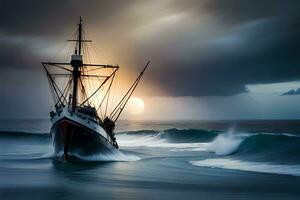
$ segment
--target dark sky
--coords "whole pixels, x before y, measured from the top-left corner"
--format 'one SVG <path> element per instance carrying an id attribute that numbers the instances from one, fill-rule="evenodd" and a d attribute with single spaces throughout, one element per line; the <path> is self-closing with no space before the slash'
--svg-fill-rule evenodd
<path id="1" fill-rule="evenodd" d="M 129 74 L 135 74 L 149 58 L 152 62 L 151 68 L 145 78 L 145 91 L 142 95 L 151 96 L 176 97 L 223 97 L 239 95 L 248 92 L 247 85 L 299 81 L 300 74 L 300 1 L 294 0 L 198 0 L 164 0 L 158 1 L 128 0 L 98 1 L 81 0 L 67 1 L 51 0 L 47 1 L 31 0 L 26 1 L 0 0 L 0 39 L 1 87 L 1 98 L 8 107 L 13 107 L 12 98 L 18 98 L 21 94 L 34 90 L 32 97 L 36 97 L 39 91 L 45 92 L 43 78 L 38 75 L 41 70 L 40 61 L 47 58 L 56 53 L 61 42 L 70 38 L 74 32 L 75 26 L 80 15 L 84 17 L 84 24 L 89 34 L 101 50 L 107 49 L 107 53 L 115 63 L 125 66 Z"/>

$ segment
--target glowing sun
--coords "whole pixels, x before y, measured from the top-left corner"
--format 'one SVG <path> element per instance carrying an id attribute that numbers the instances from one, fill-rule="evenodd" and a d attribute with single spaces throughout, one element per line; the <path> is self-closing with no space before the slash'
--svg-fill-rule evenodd
<path id="1" fill-rule="evenodd" d="M 143 112 L 144 110 L 144 106 L 145 108 L 144 102 L 141 98 L 135 97 L 131 97 L 128 102 L 128 111 L 132 114 L 138 114 Z"/>

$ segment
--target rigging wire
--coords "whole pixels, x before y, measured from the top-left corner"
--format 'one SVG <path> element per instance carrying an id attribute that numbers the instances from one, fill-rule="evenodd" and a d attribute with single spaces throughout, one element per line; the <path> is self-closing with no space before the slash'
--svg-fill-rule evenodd
<path id="1" fill-rule="evenodd" d="M 65 99 L 66 94 L 69 89 L 68 82 L 66 78 L 66 82 L 62 85 L 65 85 L 61 88 L 65 88 L 60 96 L 58 95 L 57 90 L 55 87 L 55 85 L 59 88 L 57 84 L 54 84 L 54 78 L 50 77 L 49 78 L 49 74 L 51 77 L 51 73 L 47 70 L 45 65 L 43 65 L 45 70 L 46 70 L 47 75 L 51 90 L 50 89 L 52 96 L 53 100 L 56 106 L 59 102 L 63 103 L 62 99 L 66 101 L 66 97 Z M 62 43 L 56 52 L 53 56 L 49 58 L 49 61 L 51 61 L 57 58 L 61 53 L 62 52 L 68 52 L 68 50 L 70 46 L 68 41 L 66 41 Z M 66 68 L 59 66 L 55 66 L 58 67 L 68 70 Z M 78 31 L 76 31 L 75 34 L 76 35 Z"/>
<path id="2" fill-rule="evenodd" d="M 103 118 L 106 116 L 107 111 L 109 103 L 109 97 L 111 85 L 113 83 L 113 79 L 111 82 L 107 89 L 107 90 L 103 97 L 99 97 L 100 94 L 98 93 L 95 94 L 96 98 L 98 101 L 98 106 L 97 110 L 99 110 Z M 91 44 L 92 48 L 94 51 L 95 55 L 94 57 L 99 56 L 99 54 L 107 60 L 111 60 L 109 58 L 105 56 L 106 55 L 101 53 L 103 52 L 98 51 L 95 45 Z M 102 110 L 102 105 L 105 99 L 107 99 L 105 107 L 104 116 Z M 89 72 L 93 71 L 97 71 L 100 69 L 98 68 L 89 70 Z M 106 86 L 104 84 L 102 91 L 105 91 L 104 87 Z M 87 34 L 84 30 L 84 34 L 87 35 Z M 99 100 L 101 99 L 102 98 L 102 99 L 99 104 Z M 115 74 L 114 74 L 112 80 L 115 76 Z M 97 60 L 97 59 L 98 58 L 94 59 Z M 93 54 L 91 55 L 93 56 Z"/>
<path id="3" fill-rule="evenodd" d="M 91 47 L 92 47 L 96 54 L 97 55 L 99 56 L 100 53 L 101 57 L 105 58 L 103 59 L 105 60 L 109 63 L 113 63 L 111 58 L 108 56 L 107 56 L 103 53 L 101 52 L 103 51 L 98 50 L 98 48 L 92 43 L 91 42 Z M 83 31 L 86 36 L 89 37 L 87 33 L 84 31 Z"/>
<path id="4" fill-rule="evenodd" d="M 72 47 L 68 44 L 70 44 L 69 41 L 66 41 L 62 43 L 63 44 L 59 46 L 58 51 L 56 51 L 56 52 L 53 56 L 49 58 L 49 61 L 51 61 L 57 58 L 59 54 L 60 56 L 61 52 L 66 52 L 67 54 L 70 51 L 72 54 L 73 52 L 73 50 L 70 50 L 73 49 L 75 48 L 73 47 L 74 48 L 69 48 Z M 73 31 L 73 37 L 76 37 L 77 33 L 78 35 L 78 31 L 77 29 L 74 33 Z M 68 52 L 67 48 L 68 49 L 70 49 Z"/>
<path id="5" fill-rule="evenodd" d="M 112 88 L 113 93 L 111 102 L 110 106 L 110 110 L 111 112 L 113 108 L 115 103 L 114 101 L 115 101 L 116 92 L 118 79 L 119 72 L 117 71 L 115 79 L 117 81 L 114 81 Z"/>
<path id="6" fill-rule="evenodd" d="M 140 74 L 134 82 L 126 93 L 118 104 L 112 112 L 110 116 L 111 120 L 112 119 L 115 123 L 121 114 L 128 101 L 136 88 L 145 71 L 150 63 L 150 61 L 148 61 L 146 65 Z"/>
<path id="7" fill-rule="evenodd" d="M 65 81 L 65 85 L 64 83 L 62 89 L 64 88 L 64 89 L 60 97 L 59 98 L 60 100 L 61 98 L 62 100 L 63 96 L 66 101 L 66 94 L 65 94 L 69 87 L 68 86 L 71 82 L 72 80 L 69 76 L 70 80 L 69 82 L 67 78 Z M 68 103 L 66 102 L 65 102 L 66 104 Z"/>
<path id="8" fill-rule="evenodd" d="M 103 98 L 102 99 L 102 100 L 98 108 L 97 109 L 97 110 L 101 108 L 102 104 L 106 98 L 107 94 L 108 95 L 110 91 L 110 87 L 111 88 L 113 81 L 114 83 L 115 73 L 112 78 L 108 88 Z"/>
<path id="9" fill-rule="evenodd" d="M 84 54 L 86 59 L 86 63 L 90 63 L 91 65 L 91 60 L 88 48 L 87 49 L 87 45 L 88 44 L 84 45 L 84 50 L 85 54 Z M 87 84 L 89 87 L 92 92 L 94 88 L 91 86 L 94 84 L 92 84 L 90 79 L 85 79 L 85 82 L 87 82 Z M 86 35 L 84 29 L 82 34 L 85 39 L 86 37 Z M 86 70 L 88 67 L 85 67 Z M 89 102 L 88 100 L 88 104 L 90 104 Z M 92 100 L 91 103 L 93 103 Z"/>
<path id="10" fill-rule="evenodd" d="M 86 55 L 85 53 L 86 57 L 87 63 L 91 63 L 89 64 L 93 63 L 91 61 L 91 56 L 88 48 L 85 49 Z M 91 79 L 87 79 L 86 83 L 87 81 L 92 92 L 94 90 L 92 81 Z M 85 31 L 83 29 L 83 35 L 86 39 L 87 37 L 87 35 Z M 96 96 L 96 100 L 99 105 L 98 95 L 99 94 L 94 95 Z M 93 103 L 95 107 L 95 100 L 91 101 L 93 100 L 90 101 L 93 102 Z M 88 67 L 85 68 L 88 69 Z"/>
<path id="11" fill-rule="evenodd" d="M 61 95 L 62 93 L 56 83 L 53 79 L 53 78 L 46 67 L 45 66 L 44 64 L 43 66 L 47 74 L 48 78 L 49 81 L 50 79 L 50 84 L 51 84 L 53 88 L 57 98 L 58 98 L 59 101 L 54 105 L 56 105 L 60 102 L 62 105 L 63 103 L 59 98 L 60 94 L 59 96 L 58 91 Z"/>
<path id="12" fill-rule="evenodd" d="M 105 116 L 107 116 L 107 113 L 108 105 L 112 105 L 110 104 L 109 103 L 110 94 L 111 90 L 111 86 L 114 80 L 115 77 L 115 73 L 113 77 L 112 78 L 110 86 L 109 84 L 108 92 L 109 90 L 106 104 L 105 112 Z"/>
<path id="13" fill-rule="evenodd" d="M 83 95 L 81 96 L 83 97 L 81 101 L 82 101 L 87 98 L 87 94 L 84 84 L 82 80 L 82 78 L 80 78 L 80 82 L 82 86 L 82 91 Z M 86 45 L 84 42 L 82 45 L 83 56 L 86 57 L 87 53 L 86 55 Z M 81 66 L 81 71 L 83 74 L 84 76 L 85 74 L 84 66 Z M 88 105 L 91 103 L 87 102 Z M 84 35 L 83 38 L 84 40 Z M 88 60 L 87 58 L 86 60 Z M 85 61 L 85 58 L 84 59 Z"/>
<path id="14" fill-rule="evenodd" d="M 117 69 L 114 69 L 113 73 L 112 73 L 106 78 L 105 79 L 102 83 L 92 94 L 92 95 L 89 96 L 81 105 L 83 104 L 95 95 L 102 87 L 113 75 L 115 72 L 116 74 L 116 71 L 120 68 L 115 68 Z"/>

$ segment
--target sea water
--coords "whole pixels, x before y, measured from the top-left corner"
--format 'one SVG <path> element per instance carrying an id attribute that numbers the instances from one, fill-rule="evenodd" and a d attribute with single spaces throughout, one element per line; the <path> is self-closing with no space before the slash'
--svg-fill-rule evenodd
<path id="1" fill-rule="evenodd" d="M 49 133 L 50 125 L 49 120 L 0 120 L 0 199 L 125 199 L 270 199 L 300 199 L 300 121 L 154 121 L 122 121 L 117 125 L 116 136 L 120 149 L 112 154 L 104 154 L 100 152 L 88 157 L 82 157 L 78 160 L 65 162 L 53 155 L 53 149 Z"/>

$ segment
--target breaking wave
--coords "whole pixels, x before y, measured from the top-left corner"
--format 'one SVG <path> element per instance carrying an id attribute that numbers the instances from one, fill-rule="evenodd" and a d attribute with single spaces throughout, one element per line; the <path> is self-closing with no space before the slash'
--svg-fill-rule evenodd
<path id="1" fill-rule="evenodd" d="M 237 151 L 240 145 L 243 141 L 245 138 L 245 136 L 238 136 L 231 134 L 233 133 L 228 133 L 226 134 L 221 134 L 216 137 L 212 142 L 207 145 L 207 151 L 213 152 L 217 155 L 229 155 Z"/>
<path id="2" fill-rule="evenodd" d="M 210 131 L 191 129 L 185 130 L 173 129 L 169 129 L 161 132 L 151 131 L 141 131 L 125 133 L 118 134 L 117 137 L 119 143 L 121 147 L 154 147 L 171 148 L 171 151 L 204 151 L 213 152 L 218 155 L 227 155 L 232 153 L 236 151 L 244 138 L 243 136 L 237 136 L 232 133 L 222 134 L 218 132 L 214 131 Z"/>
<path id="3" fill-rule="evenodd" d="M 117 134 L 118 141 L 121 147 L 133 148 L 134 147 L 151 147 L 170 148 L 171 151 L 202 151 L 211 152 L 219 156 L 228 156 L 241 158 L 253 161 L 278 160 L 282 162 L 300 162 L 300 137 L 297 135 L 282 133 L 284 134 L 274 133 L 241 133 L 231 130 L 224 132 L 190 129 L 169 129 L 162 131 L 153 131 L 149 130 L 132 132 L 124 132 Z"/>
<path id="4" fill-rule="evenodd" d="M 192 129 L 182 129 L 184 130 L 176 129 L 169 129 L 164 131 L 144 130 L 137 131 L 123 132 L 117 134 L 117 139 L 120 146 L 127 147 L 156 147 L 168 147 L 172 148 L 172 147 L 176 148 L 185 147 L 196 147 L 201 146 L 205 142 L 209 142 L 219 134 L 215 131 L 211 131 Z"/>
<path id="5" fill-rule="evenodd" d="M 206 152 L 215 154 L 217 156 L 225 156 L 239 160 L 254 161 L 268 161 L 275 162 L 279 159 L 280 163 L 300 163 L 300 136 L 286 133 L 243 133 L 232 130 L 225 132 L 211 130 L 195 129 L 174 129 L 176 128 L 162 131 L 150 130 L 144 130 L 116 133 L 117 140 L 121 149 L 148 148 L 166 148 L 171 151 L 181 151 Z M 28 139 L 33 138 L 37 143 L 41 141 L 48 142 L 50 139 L 49 134 L 43 133 L 9 132 L 2 132 L 0 134 L 0 138 L 13 139 Z M 129 161 L 141 159 L 137 156 L 133 155 L 121 151 L 110 154 L 98 154 L 82 159 L 91 160 Z"/>

